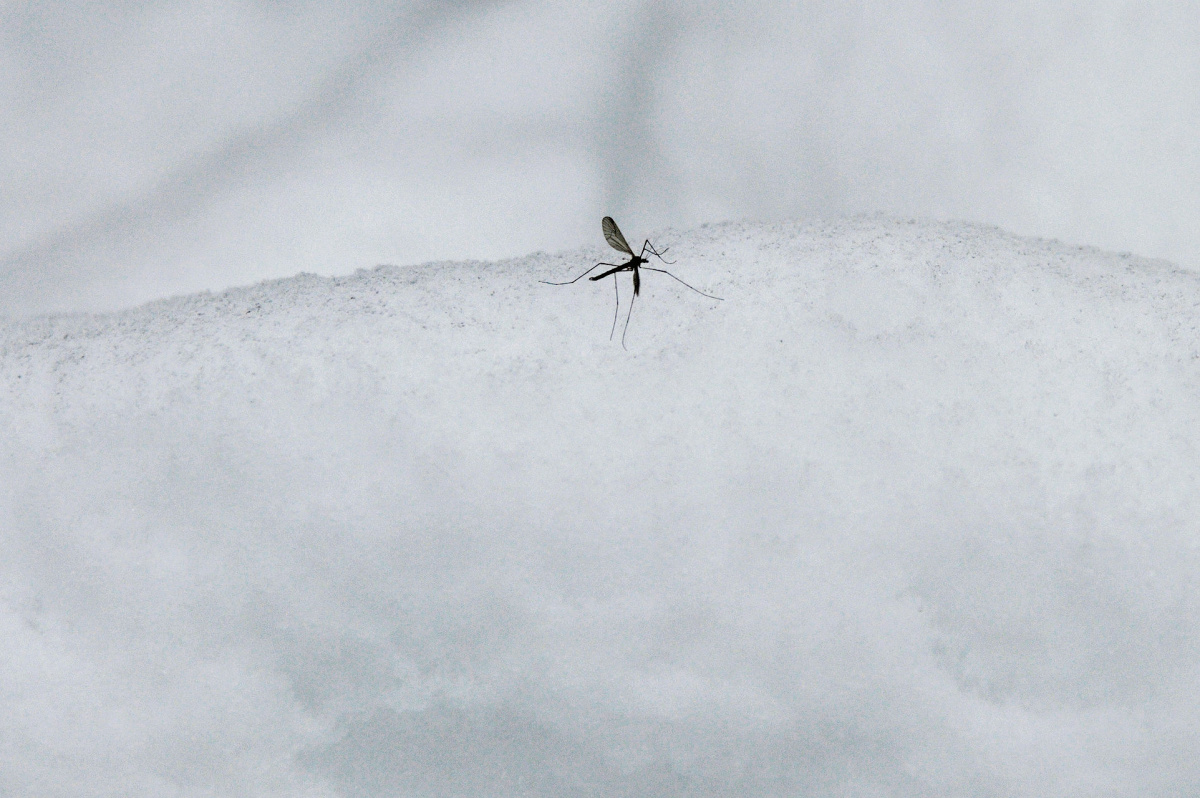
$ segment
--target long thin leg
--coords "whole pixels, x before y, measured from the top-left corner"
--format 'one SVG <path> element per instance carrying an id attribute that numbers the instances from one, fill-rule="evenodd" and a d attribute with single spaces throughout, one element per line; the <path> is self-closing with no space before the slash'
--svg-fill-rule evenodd
<path id="1" fill-rule="evenodd" d="M 705 293 L 688 284 L 668 271 L 643 265 L 640 268 L 652 271 L 663 273 L 674 279 L 695 292 L 703 296 L 721 301 L 724 299 Z"/>
<path id="2" fill-rule="evenodd" d="M 665 261 L 664 255 L 669 249 L 669 247 L 660 251 L 655 248 L 647 238 L 643 244 L 642 254 L 643 258 L 647 249 L 665 263 L 672 265 L 676 262 Z"/>
<path id="3" fill-rule="evenodd" d="M 539 280 L 540 283 L 559 286 L 573 284 L 600 266 L 617 266 L 617 264 L 605 263 L 601 262 L 596 264 L 572 280 L 565 282 L 552 282 Z"/>
<path id="4" fill-rule="evenodd" d="M 615 332 L 615 326 L 617 321 L 619 310 L 619 280 L 616 275 L 613 275 L 614 279 L 614 287 L 616 302 L 614 309 L 614 319 L 612 327 L 610 331 L 610 341 L 611 341 Z"/>
<path id="5" fill-rule="evenodd" d="M 625 339 L 628 328 L 634 302 L 636 298 L 636 294 L 631 297 L 631 302 L 627 314 L 627 319 L 623 329 L 622 342 L 623 349 L 626 349 L 625 343 Z"/>

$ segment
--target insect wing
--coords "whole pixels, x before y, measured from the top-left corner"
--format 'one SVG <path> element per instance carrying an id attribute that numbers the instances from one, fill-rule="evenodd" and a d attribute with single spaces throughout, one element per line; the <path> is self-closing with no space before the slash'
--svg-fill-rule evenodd
<path id="1" fill-rule="evenodd" d="M 604 236 L 607 242 L 615 249 L 633 255 L 632 250 L 614 220 L 610 217 L 605 216 L 602 221 L 602 227 Z"/>

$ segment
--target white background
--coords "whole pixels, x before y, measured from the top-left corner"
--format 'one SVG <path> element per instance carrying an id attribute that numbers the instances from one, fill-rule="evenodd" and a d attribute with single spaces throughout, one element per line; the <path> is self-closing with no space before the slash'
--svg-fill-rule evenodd
<path id="1" fill-rule="evenodd" d="M 1200 265 L 1200 92 L 1200 6 L 1193 2 L 620 2 L 183 2 L 150 3 L 6 2 L 0 13 L 0 314 L 123 306 L 157 296 L 312 271 L 329 275 L 385 263 L 508 256 L 596 243 L 599 217 L 614 214 L 630 233 L 732 218 L 795 218 L 865 212 L 984 221 L 1021 232 Z"/>

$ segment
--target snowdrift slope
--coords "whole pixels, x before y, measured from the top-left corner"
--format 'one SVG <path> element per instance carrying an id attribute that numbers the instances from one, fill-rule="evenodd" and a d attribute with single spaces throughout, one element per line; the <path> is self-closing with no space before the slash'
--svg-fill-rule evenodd
<path id="1" fill-rule="evenodd" d="M 607 339 L 614 295 L 607 282 L 553 288 L 534 281 L 574 277 L 600 250 L 509 261 L 380 268 L 337 280 L 306 276 L 94 317 L 54 317 L 0 326 L 0 793 L 19 795 L 1178 795 L 1200 783 L 1200 605 L 1197 598 L 1200 448 L 1200 279 L 1161 263 L 1021 238 L 978 226 L 863 219 L 822 225 L 725 225 L 662 235 L 681 277 L 726 299 L 719 304 L 648 273 L 624 350 Z"/>

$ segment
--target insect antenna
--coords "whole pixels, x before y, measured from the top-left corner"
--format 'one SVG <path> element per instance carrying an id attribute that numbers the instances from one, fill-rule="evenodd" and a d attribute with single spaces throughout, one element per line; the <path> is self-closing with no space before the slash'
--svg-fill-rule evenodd
<path id="1" fill-rule="evenodd" d="M 644 269 L 665 274 L 679 282 L 693 291 L 703 296 L 720 301 L 724 299 L 706 293 L 697 289 L 669 272 L 665 270 L 646 266 L 640 266 Z"/>

